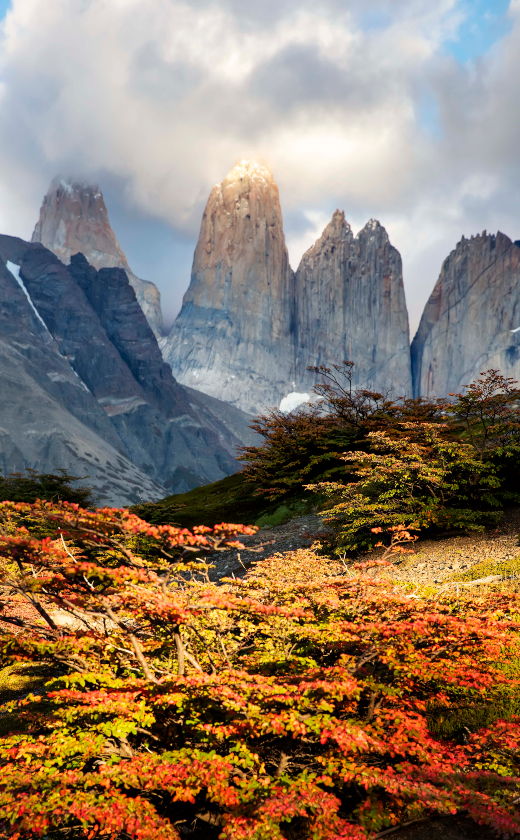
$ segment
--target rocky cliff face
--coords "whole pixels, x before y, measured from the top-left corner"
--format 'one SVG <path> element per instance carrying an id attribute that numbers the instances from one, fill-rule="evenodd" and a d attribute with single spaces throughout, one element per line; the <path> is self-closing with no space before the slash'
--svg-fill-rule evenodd
<path id="1" fill-rule="evenodd" d="M 290 269 L 285 243 L 277 187 L 270 172 L 253 161 L 241 161 L 212 192 L 204 214 L 194 260 L 191 282 L 163 352 L 178 380 L 254 413 L 279 405 L 282 399 L 309 391 L 316 379 L 305 370 L 308 365 L 328 364 L 348 359 L 356 362 L 356 384 L 387 391 L 392 386 L 396 396 L 411 393 L 408 326 L 400 256 L 377 221 L 370 221 L 355 239 L 341 212 L 337 211 L 321 238 L 304 256 L 296 275 Z"/>
<path id="2" fill-rule="evenodd" d="M 73 464 L 77 454 L 66 435 L 77 442 L 83 433 L 75 431 L 74 418 L 85 426 L 85 445 L 91 455 L 94 447 L 89 441 L 94 432 L 111 451 L 118 451 L 124 464 L 131 464 L 135 474 L 133 485 L 127 485 L 127 502 L 183 491 L 219 479 L 236 471 L 238 465 L 235 459 L 237 446 L 250 440 L 248 434 L 241 435 L 239 430 L 246 428 L 250 419 L 236 409 L 231 432 L 222 417 L 207 404 L 205 396 L 189 393 L 174 380 L 170 368 L 163 362 L 158 345 L 124 271 L 118 268 L 95 270 L 81 254 L 73 256 L 68 267 L 40 243 L 31 244 L 9 236 L 0 236 L 0 256 L 2 264 L 14 265 L 27 294 L 18 285 L 19 292 L 68 376 L 59 369 L 55 376 L 51 368 L 49 382 L 60 397 L 55 413 L 62 428 L 60 442 Z M 28 387 L 20 393 L 26 401 L 22 409 L 39 415 L 38 390 Z M 28 444 L 19 449 L 29 466 L 43 469 Z M 28 358 L 35 354 L 35 338 L 20 336 Z M 15 388 L 11 405 L 0 405 L 0 427 L 3 423 L 2 412 L 19 410 Z M 46 469 L 63 465 L 52 452 L 45 457 Z M 43 438 L 54 433 L 44 412 L 41 422 Z M 46 382 L 48 361 L 41 359 L 38 383 Z M 104 501 L 121 502 L 121 496 L 104 496 Z M 0 344 L 5 329 L 0 322 Z M 16 319 L 10 328 L 16 334 Z M 101 456 L 95 450 L 94 461 Z"/>
<path id="3" fill-rule="evenodd" d="M 120 267 L 124 270 L 136 294 L 137 299 L 158 339 L 162 334 L 162 319 L 159 290 L 154 284 L 136 277 L 133 273 L 109 223 L 107 211 L 101 191 L 97 185 L 76 180 L 57 177 L 51 184 L 43 200 L 39 218 L 32 236 L 32 242 L 41 243 L 58 257 L 65 265 L 69 264 L 72 255 L 81 252 L 95 269 Z"/>
<path id="4" fill-rule="evenodd" d="M 426 306 L 411 351 L 415 395 L 436 396 L 442 397 L 461 390 L 482 372 L 492 368 L 500 369 L 503 375 L 520 379 L 520 247 L 503 234 L 489 235 L 484 231 L 482 235 L 461 240 L 443 264 L 439 278 Z"/>
<path id="5" fill-rule="evenodd" d="M 337 210 L 321 237 L 303 256 L 296 274 L 297 299 L 296 338 L 296 354 L 297 364 L 295 378 L 299 389 L 308 390 L 315 382 L 315 375 L 306 372 L 306 365 L 328 365 L 346 360 L 354 361 L 354 385 L 386 392 L 391 386 L 394 396 L 411 395 L 411 376 L 409 354 L 409 328 L 402 276 L 402 265 L 399 253 L 390 243 L 385 229 L 373 219 L 354 237 L 343 213 Z"/>
<path id="6" fill-rule="evenodd" d="M 294 299 L 294 276 L 290 267 L 284 237 L 278 190 L 269 169 L 251 161 L 241 161 L 212 192 L 204 213 L 194 259 L 190 286 L 184 297 L 182 308 L 163 349 L 164 358 L 171 366 L 175 377 L 181 382 L 254 413 L 278 403 L 291 387 L 294 357 L 292 326 Z"/>
<path id="7" fill-rule="evenodd" d="M 5 475 L 30 468 L 43 472 L 53 472 L 60 467 L 79 477 L 86 477 L 84 483 L 92 487 L 100 504 L 127 505 L 146 499 L 158 499 L 165 495 L 165 490 L 131 462 L 118 435 L 102 407 L 73 369 L 31 304 L 18 279 L 18 266 L 9 262 L 10 270 L 0 260 L 0 425 L 0 470 Z"/>

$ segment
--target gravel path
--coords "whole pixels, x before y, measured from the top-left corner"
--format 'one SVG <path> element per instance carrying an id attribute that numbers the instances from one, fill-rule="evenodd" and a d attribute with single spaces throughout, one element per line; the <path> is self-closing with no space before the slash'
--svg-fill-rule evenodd
<path id="1" fill-rule="evenodd" d="M 419 541 L 415 545 L 414 554 L 406 555 L 401 562 L 397 561 L 395 567 L 390 571 L 393 580 L 412 581 L 422 585 L 429 584 L 441 584 L 456 573 L 466 573 L 471 567 L 484 561 L 498 562 L 518 558 L 520 554 L 519 538 L 520 530 L 520 509 L 508 510 L 502 521 L 496 529 L 483 532 L 470 532 L 466 535 L 444 537 L 440 539 Z"/>
<path id="2" fill-rule="evenodd" d="M 396 580 L 413 581 L 419 584 L 440 584 L 457 572 L 464 573 L 474 565 L 487 560 L 497 562 L 519 558 L 520 509 L 513 509 L 506 512 L 504 518 L 497 528 L 491 530 L 417 541 L 413 553 L 396 562 L 391 572 L 379 572 Z M 309 515 L 294 519 L 283 525 L 261 529 L 254 536 L 242 538 L 245 548 L 240 550 L 230 550 L 213 555 L 209 561 L 216 566 L 212 571 L 211 578 L 217 580 L 226 576 L 242 577 L 253 563 L 275 554 L 310 546 L 324 529 L 321 518 L 317 515 Z M 364 557 L 378 556 L 380 551 Z"/>
<path id="3" fill-rule="evenodd" d="M 245 549 L 224 551 L 212 556 L 208 561 L 215 566 L 210 575 L 211 580 L 217 580 L 224 577 L 233 575 L 237 577 L 242 577 L 253 563 L 277 553 L 281 553 L 312 545 L 316 540 L 316 536 L 324 530 L 321 518 L 317 515 L 307 515 L 294 519 L 283 525 L 260 529 L 254 536 L 246 537 L 240 537 L 240 541 L 245 545 Z"/>

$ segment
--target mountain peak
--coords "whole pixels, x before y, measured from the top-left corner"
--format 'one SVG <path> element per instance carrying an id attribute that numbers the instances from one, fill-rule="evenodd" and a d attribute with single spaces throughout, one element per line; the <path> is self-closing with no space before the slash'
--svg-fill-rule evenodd
<path id="1" fill-rule="evenodd" d="M 73 177 L 64 177 L 58 174 L 52 181 L 49 188 L 48 193 L 63 191 L 68 195 L 73 195 L 88 191 L 96 198 L 101 197 L 102 199 L 102 194 L 98 184 Z"/>
<path id="2" fill-rule="evenodd" d="M 190 286 L 184 297 L 183 306 L 163 349 L 164 357 L 170 364 L 177 379 L 212 396 L 217 396 L 253 413 L 265 412 L 266 406 L 278 405 L 291 387 L 291 302 L 293 298 L 293 277 L 284 238 L 282 216 L 277 188 L 271 172 L 258 162 L 241 160 L 212 191 L 205 209 L 194 259 Z"/>
<path id="3" fill-rule="evenodd" d="M 233 183 L 244 180 L 263 182 L 266 184 L 270 184 L 274 182 L 273 175 L 268 167 L 253 159 L 249 160 L 243 159 L 236 164 L 226 177 L 223 183 Z"/>
<path id="4" fill-rule="evenodd" d="M 307 261 L 312 260 L 321 254 L 324 248 L 331 246 L 331 243 L 338 243 L 348 239 L 352 239 L 352 233 L 350 225 L 345 219 L 345 212 L 338 209 L 333 213 L 331 220 L 325 227 L 321 236 L 304 254 L 301 260 L 301 264 Z"/>
<path id="5" fill-rule="evenodd" d="M 382 226 L 378 220 L 371 218 L 365 225 L 362 229 L 358 234 L 358 236 L 366 234 L 374 234 L 380 232 L 388 239 L 388 235 L 386 229 Z"/>
<path id="6" fill-rule="evenodd" d="M 39 219 L 35 227 L 31 241 L 40 243 L 55 254 L 65 265 L 69 264 L 73 255 L 82 253 L 90 265 L 99 270 L 103 268 L 120 268 L 124 270 L 136 294 L 137 299 L 157 339 L 162 335 L 162 319 L 159 290 L 153 283 L 140 279 L 134 275 L 111 227 L 102 192 L 98 184 L 77 177 L 57 175 L 52 181 L 42 203 Z"/>
<path id="7" fill-rule="evenodd" d="M 52 181 L 42 203 L 39 219 L 35 227 L 31 241 L 40 243 L 56 254 L 63 263 L 68 264 L 72 255 L 79 252 L 83 253 L 91 265 L 97 269 L 104 267 L 119 267 L 129 270 L 128 262 L 111 228 L 105 203 L 99 185 L 77 178 L 58 175 Z"/>

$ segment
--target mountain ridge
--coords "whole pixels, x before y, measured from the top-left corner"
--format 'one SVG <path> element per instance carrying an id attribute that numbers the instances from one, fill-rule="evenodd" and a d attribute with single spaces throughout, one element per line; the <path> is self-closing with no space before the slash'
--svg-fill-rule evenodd
<path id="1" fill-rule="evenodd" d="M 59 390 L 63 446 L 67 447 L 67 427 L 77 437 L 71 415 L 89 428 L 133 467 L 138 478 L 135 484 L 143 490 L 139 497 L 129 490 L 126 496 L 128 502 L 145 501 L 143 493 L 156 497 L 167 492 L 182 492 L 233 473 L 239 468 L 236 459 L 237 447 L 250 440 L 249 430 L 241 437 L 250 419 L 242 414 L 235 417 L 235 432 L 230 432 L 220 418 L 205 405 L 204 394 L 196 399 L 175 382 L 170 369 L 163 361 L 157 342 L 124 271 L 118 268 L 95 270 L 82 255 L 74 255 L 68 267 L 40 243 L 28 243 L 14 237 L 0 236 L 0 255 L 2 262 L 20 267 L 19 276 L 30 299 L 26 298 L 19 284 L 17 288 L 30 312 L 32 304 L 41 321 L 31 313 L 52 350 L 67 366 L 69 380 L 85 395 L 81 401 L 61 384 L 64 374 L 59 372 L 54 388 Z M 24 465 L 51 472 L 53 460 L 32 455 Z M 119 503 L 123 497 L 121 493 L 103 498 Z M 38 376 L 45 377 L 48 361 L 44 360 Z M 29 336 L 26 343 L 29 352 L 36 339 Z M 0 405 L 0 426 L 7 410 Z M 72 462 L 66 466 L 76 473 Z M 9 275 L 16 285 L 16 277 Z"/>
<path id="2" fill-rule="evenodd" d="M 278 189 L 271 171 L 254 161 L 242 160 L 212 190 L 203 215 L 190 282 L 180 312 L 162 349 L 178 381 L 227 400 L 249 412 L 262 413 L 311 388 L 315 381 L 307 371 L 309 365 L 340 363 L 347 358 L 356 363 L 356 385 L 384 389 L 391 375 L 401 393 L 412 394 L 408 323 L 400 257 L 381 225 L 372 219 L 355 239 L 341 212 L 337 210 L 321 237 L 306 251 L 296 272 L 291 269 L 285 241 Z M 327 284 L 317 277 L 311 264 L 317 256 L 327 268 Z M 382 352 L 378 352 L 374 336 L 376 319 L 383 330 Z M 357 307 L 348 287 L 356 283 L 362 299 Z M 372 337 L 370 348 L 363 345 L 368 331 Z M 340 248 L 345 252 L 341 265 L 336 265 Z M 328 242 L 334 240 L 331 253 L 325 254 Z M 335 312 L 340 298 L 342 312 Z M 317 286 L 323 293 L 315 296 Z M 320 344 L 316 332 L 323 336 Z M 331 328 L 335 339 L 330 341 Z"/>
<path id="3" fill-rule="evenodd" d="M 152 329 L 158 339 L 162 337 L 162 316 L 159 289 L 151 282 L 137 277 L 131 270 L 126 257 L 111 227 L 102 192 L 98 184 L 76 178 L 65 178 L 58 175 L 52 181 L 43 199 L 38 220 L 33 231 L 31 242 L 42 244 L 55 254 L 65 265 L 69 265 L 72 255 L 82 252 L 93 268 L 123 268 Z"/>
<path id="4" fill-rule="evenodd" d="M 444 261 L 437 281 L 424 310 L 411 350 L 415 394 L 443 396 L 460 391 L 483 372 L 492 368 L 500 370 L 504 376 L 520 379 L 520 331 L 516 331 L 520 324 L 520 246 L 500 231 L 495 235 L 484 232 L 468 239 L 463 237 Z"/>

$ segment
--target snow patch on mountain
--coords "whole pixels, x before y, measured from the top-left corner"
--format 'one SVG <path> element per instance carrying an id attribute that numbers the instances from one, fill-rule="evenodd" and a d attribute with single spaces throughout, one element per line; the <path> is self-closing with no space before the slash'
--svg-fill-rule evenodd
<path id="1" fill-rule="evenodd" d="M 310 400 L 310 395 L 307 393 L 291 392 L 281 400 L 279 408 L 280 411 L 287 414 L 293 411 Z"/>
<path id="2" fill-rule="evenodd" d="M 13 263 L 7 260 L 6 265 L 7 268 L 16 280 L 19 285 L 24 293 L 33 311 L 38 319 L 47 331 L 49 331 L 44 321 L 35 307 L 31 298 L 20 276 L 20 266 Z"/>

